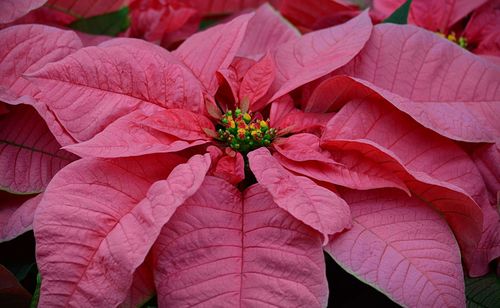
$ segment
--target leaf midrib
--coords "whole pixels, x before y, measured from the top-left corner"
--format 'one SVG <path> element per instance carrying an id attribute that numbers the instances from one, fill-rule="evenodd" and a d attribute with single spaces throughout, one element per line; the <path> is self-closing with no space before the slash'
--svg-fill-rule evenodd
<path id="1" fill-rule="evenodd" d="M 34 152 L 36 152 L 49 156 L 53 157 L 58 158 L 65 161 L 71 161 L 69 158 L 58 155 L 44 150 L 29 146 L 21 144 L 16 143 L 11 141 L 0 139 L 0 144 L 5 144 L 27 150 Z"/>

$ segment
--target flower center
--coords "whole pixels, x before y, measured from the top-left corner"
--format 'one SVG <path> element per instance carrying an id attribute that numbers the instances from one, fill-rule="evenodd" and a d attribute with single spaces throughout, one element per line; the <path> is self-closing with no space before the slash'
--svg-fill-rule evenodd
<path id="1" fill-rule="evenodd" d="M 468 42 L 466 37 L 461 36 L 457 38 L 455 32 L 452 32 L 447 35 L 443 34 L 445 33 L 437 32 L 438 35 L 449 40 L 450 41 L 455 43 L 462 47 L 462 48 L 467 49 Z"/>
<path id="2" fill-rule="evenodd" d="M 221 119 L 221 126 L 218 130 L 218 139 L 226 143 L 230 147 L 236 151 L 246 153 L 256 148 L 269 146 L 276 136 L 276 129 L 270 128 L 269 119 L 267 120 L 259 119 L 259 117 L 250 112 L 243 113 L 239 108 L 235 110 L 226 112 Z"/>

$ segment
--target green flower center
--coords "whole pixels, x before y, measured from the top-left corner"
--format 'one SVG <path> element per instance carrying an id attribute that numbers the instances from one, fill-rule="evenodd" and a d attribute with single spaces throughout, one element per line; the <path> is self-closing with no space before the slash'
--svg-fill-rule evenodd
<path id="1" fill-rule="evenodd" d="M 457 38 L 455 32 L 452 32 L 447 35 L 443 34 L 445 33 L 437 32 L 438 35 L 449 40 L 450 41 L 455 43 L 462 47 L 462 48 L 467 49 L 468 44 L 467 39 L 466 37 L 461 36 Z"/>
<path id="2" fill-rule="evenodd" d="M 236 151 L 246 153 L 256 148 L 269 146 L 276 136 L 276 129 L 270 127 L 269 120 L 260 119 L 250 112 L 243 113 L 239 108 L 235 110 L 226 112 L 220 120 L 221 124 L 217 132 L 219 140 L 226 143 L 230 147 Z"/>

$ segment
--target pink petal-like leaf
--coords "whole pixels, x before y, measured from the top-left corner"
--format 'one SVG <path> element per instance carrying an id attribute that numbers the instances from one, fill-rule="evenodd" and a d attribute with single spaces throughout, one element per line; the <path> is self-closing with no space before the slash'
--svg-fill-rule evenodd
<path id="1" fill-rule="evenodd" d="M 279 163 L 270 153 L 266 148 L 260 148 L 249 153 L 248 156 L 250 168 L 254 174 L 258 182 L 269 191 L 277 205 L 288 212 L 294 217 L 323 234 L 326 243 L 329 235 L 339 232 L 350 226 L 350 215 L 349 208 L 345 201 L 334 193 L 316 184 L 311 180 L 307 178 L 299 176 L 295 176 L 283 168 Z"/>
<path id="2" fill-rule="evenodd" d="M 217 162 L 214 170 L 213 171 L 213 175 L 217 177 L 221 178 L 234 185 L 238 184 L 240 182 L 245 179 L 244 160 L 243 156 L 239 152 L 235 152 L 233 156 L 227 155 L 222 156 Z"/>
<path id="3" fill-rule="evenodd" d="M 24 105 L 11 106 L 8 113 L 0 116 L 0 171 L 0 189 L 18 193 L 28 194 L 37 193 L 43 191 L 53 176 L 62 168 L 72 161 L 76 159 L 74 155 L 62 149 L 49 130 L 43 120 L 32 107 Z"/>
<path id="4" fill-rule="evenodd" d="M 203 157 L 198 155 L 193 157 L 186 163 L 175 167 L 177 158 L 173 156 L 143 157 L 136 159 L 111 160 L 83 159 L 74 163 L 58 173 L 47 189 L 36 213 L 34 228 L 37 241 L 37 263 L 43 278 L 39 306 L 59 307 L 89 305 L 96 307 L 115 306 L 124 301 L 131 287 L 134 272 L 143 262 L 149 250 L 158 236 L 163 226 L 179 206 L 197 190 L 202 183 L 210 163 L 209 155 Z M 63 280 L 59 278 L 61 272 L 69 273 Z M 157 181 L 165 176 L 174 167 L 166 180 Z"/>
<path id="5" fill-rule="evenodd" d="M 294 40 L 301 35 L 296 29 L 268 4 L 264 4 L 255 11 L 255 14 L 249 22 L 246 33 L 237 55 L 255 60 L 259 59 L 267 52 L 274 49 L 278 46 L 289 41 Z"/>
<path id="6" fill-rule="evenodd" d="M 416 198 L 411 198 L 400 192 L 379 190 L 369 192 L 349 191 L 342 195 L 350 205 L 353 217 L 353 228 L 332 238 L 330 244 L 325 248 L 340 265 L 374 287 L 380 290 L 401 305 L 412 307 L 465 307 L 464 282 L 459 248 L 445 221 L 424 202 Z"/>
<path id="7" fill-rule="evenodd" d="M 168 130 L 169 126 L 163 127 L 155 121 L 159 119 L 154 114 L 164 114 L 165 110 L 161 108 L 156 108 L 155 113 L 144 113 L 141 111 L 136 111 L 126 115 L 107 126 L 104 130 L 96 135 L 90 140 L 65 147 L 65 149 L 82 157 L 105 157 L 109 158 L 122 157 L 138 156 L 147 154 L 177 152 L 188 148 L 206 143 L 210 140 L 200 127 L 198 132 L 173 126 L 172 132 L 186 137 L 199 135 L 200 139 L 189 140 L 185 140 L 169 134 L 162 130 Z M 176 119 L 178 124 L 183 121 Z M 200 118 L 192 116 L 191 119 Z M 187 115 L 190 112 L 185 111 Z"/>
<path id="8" fill-rule="evenodd" d="M 185 110 L 179 109 L 171 109 L 154 113 L 141 121 L 139 123 L 166 133 L 186 141 L 199 140 L 208 140 L 207 136 L 204 132 L 204 128 L 215 130 L 213 123 L 209 119 L 202 115 Z"/>
<path id="9" fill-rule="evenodd" d="M 497 195 L 500 190 L 500 145 L 496 144 L 486 144 L 476 149 L 472 155 L 472 158 L 478 169 L 480 171 L 489 192 L 490 203 L 495 204 L 500 195 Z"/>
<path id="10" fill-rule="evenodd" d="M 401 163 L 414 179 L 408 178 L 405 174 L 398 175 L 405 180 L 410 190 L 425 200 L 432 203 L 438 209 L 444 213 L 464 251 L 464 256 L 467 263 L 471 267 L 471 253 L 476 244 L 477 229 L 482 230 L 482 219 L 478 216 L 478 204 L 483 208 L 488 205 L 485 187 L 480 174 L 471 160 L 465 152 L 453 142 L 419 125 L 408 116 L 382 100 L 376 101 L 353 101 L 345 106 L 328 125 L 322 141 L 327 144 L 329 139 L 333 144 L 343 144 L 355 141 L 359 149 L 371 147 L 370 143 L 394 157 Z M 438 194 L 435 189 L 449 188 L 451 192 Z M 441 187 L 426 187 L 429 185 L 436 185 Z M 399 172 L 393 166 L 393 172 Z M 356 142 L 357 139 L 363 143 Z M 471 198 L 475 200 L 466 201 Z"/>
<path id="11" fill-rule="evenodd" d="M 64 12 L 70 15 L 74 16 L 78 18 L 82 18 L 105 14 L 108 13 L 119 10 L 121 8 L 126 6 L 134 0 L 49 0 L 46 6 L 55 10 Z"/>
<path id="12" fill-rule="evenodd" d="M 337 111 L 346 103 L 355 98 L 363 98 L 373 94 L 372 90 L 362 86 L 350 78 L 343 76 L 334 76 L 327 79 L 320 83 L 313 91 L 309 98 L 303 106 L 303 110 L 307 112 L 325 113 L 328 112 Z"/>
<path id="13" fill-rule="evenodd" d="M 476 277 L 486 275 L 490 270 L 490 262 L 497 260 L 500 256 L 500 214 L 498 209 L 498 205 L 493 204 L 493 205 L 486 204 L 482 207 L 484 218 L 483 233 L 480 241 L 472 257 L 470 257 L 468 272 L 471 277 Z"/>
<path id="14" fill-rule="evenodd" d="M 439 0 L 435 1 L 419 0 L 414 0 L 411 4 L 410 15 L 409 17 L 412 23 L 423 27 L 429 30 L 434 31 L 448 32 L 451 27 L 460 20 L 464 18 L 475 9 L 488 1 L 489 0 L 476 0 L 472 1 L 468 0 Z"/>
<path id="15" fill-rule="evenodd" d="M 284 130 L 288 133 L 292 132 L 296 133 L 303 132 L 322 133 L 327 123 L 334 114 L 335 113 L 321 113 L 305 112 L 299 109 L 295 108 L 293 100 L 287 96 L 283 96 L 271 105 L 271 113 L 270 117 L 272 126 L 280 130 Z"/>
<path id="16" fill-rule="evenodd" d="M 155 280 L 158 292 L 158 306 L 172 307 L 191 306 L 224 307 L 251 307 L 276 306 L 325 307 L 327 303 L 328 289 L 324 273 L 324 260 L 321 250 L 321 238 L 318 233 L 295 219 L 277 206 L 270 195 L 261 186 L 256 185 L 246 190 L 243 197 L 235 187 L 220 179 L 207 177 L 198 192 L 183 204 L 162 231 L 153 249 L 155 260 Z"/>
<path id="17" fill-rule="evenodd" d="M 276 150 L 281 154 L 275 156 L 282 166 L 292 171 L 312 178 L 321 181 L 356 189 L 369 189 L 389 187 L 398 188 L 409 193 L 408 189 L 404 183 L 389 167 L 384 161 L 376 159 L 359 153 L 359 152 L 346 149 L 341 150 L 333 148 L 330 152 L 319 147 L 319 138 L 313 135 L 307 134 L 296 134 L 275 145 Z"/>
<path id="18" fill-rule="evenodd" d="M 219 0 L 184 0 L 184 2 L 195 8 L 200 12 L 204 14 L 211 15 L 218 15 L 234 13 L 241 11 L 246 9 L 255 8 L 265 2 L 276 2 L 276 0 L 267 1 L 265 0 L 241 0 L 237 1 Z"/>
<path id="19" fill-rule="evenodd" d="M 46 0 L 2 0 L 0 3 L 0 24 L 9 23 L 25 15 L 31 11 L 40 7 L 48 1 Z"/>
<path id="20" fill-rule="evenodd" d="M 324 129 L 329 120 L 333 117 L 334 113 L 316 113 L 304 112 L 298 109 L 294 109 L 293 111 L 283 117 L 275 126 L 277 128 L 287 130 L 288 132 L 292 132 L 296 133 L 301 132 L 316 132 L 321 133 Z"/>
<path id="21" fill-rule="evenodd" d="M 286 0 L 282 0 L 280 7 L 280 12 L 295 25 L 297 25 L 311 29 L 323 18 L 331 17 L 337 14 L 348 12 L 357 12 L 358 10 L 357 6 L 346 4 L 347 1 L 323 0 L 308 1 Z"/>
<path id="22" fill-rule="evenodd" d="M 49 127 L 60 143 L 66 145 L 75 142 L 64 130 L 51 113 L 44 105 L 33 100 L 33 96 L 37 93 L 37 88 L 29 81 L 21 76 L 31 73 L 41 68 L 48 63 L 59 60 L 82 47 L 82 43 L 78 37 L 74 32 L 62 30 L 42 25 L 19 25 L 6 28 L 0 31 L 0 40 L 2 43 L 2 49 L 0 49 L 0 100 L 12 104 L 23 103 L 32 104 L 46 121 Z"/>
<path id="23" fill-rule="evenodd" d="M 472 51 L 477 54 L 491 55 L 500 57 L 500 50 L 498 47 L 500 43 L 499 39 L 500 35 L 500 2 L 497 0 L 493 0 L 488 2 L 476 10 L 475 11 L 468 22 L 463 34 L 467 38 L 468 44 L 477 47 Z"/>
<path id="24" fill-rule="evenodd" d="M 201 85 L 187 69 L 167 51 L 157 46 L 143 41 L 131 39 L 117 39 L 107 41 L 96 47 L 83 48 L 60 61 L 48 64 L 30 77 L 41 90 L 38 98 L 44 101 L 74 138 L 79 141 L 88 140 L 115 120 L 137 109 L 157 107 L 180 108 L 199 113 L 204 109 Z"/>
<path id="25" fill-rule="evenodd" d="M 384 24 L 375 27 L 369 42 L 357 58 L 340 71 L 356 78 L 359 82 L 377 92 L 399 109 L 409 115 L 424 126 L 452 139 L 473 142 L 491 142 L 496 140 L 500 134 L 500 123 L 495 115 L 500 113 L 500 81 L 498 77 L 500 69 L 444 39 L 430 32 L 415 27 Z"/>
<path id="26" fill-rule="evenodd" d="M 35 196 L 15 195 L 0 191 L 0 195 L 2 202 L 0 209 L 0 242 L 8 241 L 32 229 L 33 218 L 35 210 L 43 195 L 41 194 Z"/>
<path id="27" fill-rule="evenodd" d="M 340 165 L 334 161 L 330 154 L 319 147 L 319 139 L 316 135 L 305 133 L 300 134 L 295 134 L 289 137 L 280 139 L 274 142 L 274 148 L 282 155 L 294 161 L 316 161 Z"/>
<path id="28" fill-rule="evenodd" d="M 221 69 L 226 68 L 230 65 L 240 46 L 247 27 L 247 25 L 253 14 L 246 14 L 238 17 L 227 23 L 219 25 L 193 35 L 186 40 L 182 45 L 173 52 L 175 56 L 184 62 L 186 66 L 190 68 L 194 75 L 198 77 L 207 90 L 209 94 L 214 95 L 217 89 L 217 85 L 216 72 Z"/>
<path id="29" fill-rule="evenodd" d="M 180 5 L 179 6 L 166 3 L 161 3 L 155 0 L 149 0 L 145 1 L 134 1 L 130 7 L 130 16 L 131 24 L 126 33 L 127 36 L 132 37 L 143 38 L 149 41 L 158 41 L 162 39 L 164 35 L 167 35 L 178 30 L 184 26 L 197 12 L 194 8 L 191 8 Z"/>
<path id="30" fill-rule="evenodd" d="M 252 66 L 247 72 L 244 76 L 239 89 L 239 100 L 241 101 L 245 98 L 249 100 L 250 106 L 261 98 L 266 94 L 274 80 L 275 74 L 275 69 L 273 60 L 271 54 L 267 53 L 263 58 Z"/>
<path id="31" fill-rule="evenodd" d="M 274 57 L 277 68 L 276 82 L 274 86 L 276 91 L 270 101 L 271 101 L 285 94 L 306 83 L 323 76 L 344 65 L 356 56 L 368 40 L 372 30 L 372 24 L 367 12 L 361 14 L 357 17 L 341 25 L 321 30 L 307 34 L 300 38 L 281 45 L 277 50 Z"/>

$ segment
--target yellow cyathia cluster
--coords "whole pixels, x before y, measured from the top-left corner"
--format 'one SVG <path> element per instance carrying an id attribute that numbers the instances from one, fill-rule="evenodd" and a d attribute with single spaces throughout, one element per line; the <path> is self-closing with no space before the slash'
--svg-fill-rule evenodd
<path id="1" fill-rule="evenodd" d="M 457 44 L 463 48 L 466 49 L 468 44 L 467 39 L 466 37 L 461 36 L 457 38 L 455 32 L 451 32 L 447 35 L 443 34 L 445 33 L 437 32 L 438 35 L 449 40 L 449 41 L 453 42 Z"/>
<path id="2" fill-rule="evenodd" d="M 229 110 L 223 115 L 220 121 L 222 127 L 218 129 L 218 139 L 224 142 L 233 149 L 240 152 L 245 153 L 262 146 L 269 146 L 276 135 L 276 131 L 274 128 L 270 128 L 268 120 L 259 119 L 250 112 L 243 113 L 239 108 L 233 111 Z"/>

